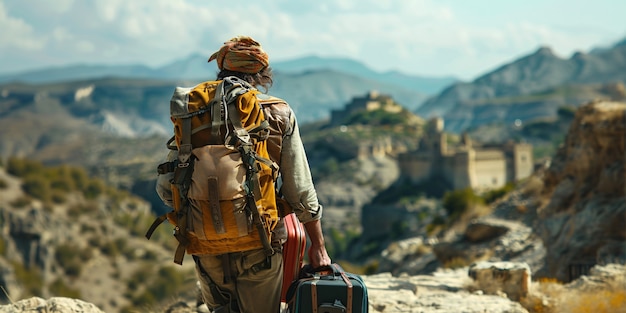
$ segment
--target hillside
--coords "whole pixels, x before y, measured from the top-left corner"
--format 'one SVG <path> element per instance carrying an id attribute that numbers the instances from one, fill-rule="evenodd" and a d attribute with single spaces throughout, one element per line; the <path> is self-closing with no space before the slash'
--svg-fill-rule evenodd
<path id="1" fill-rule="evenodd" d="M 147 202 L 126 192 L 106 186 L 101 180 L 91 178 L 80 168 L 67 166 L 55 167 L 44 167 L 36 162 L 11 159 L 0 171 L 0 263 L 3 269 L 0 275 L 0 283 L 6 292 L 0 299 L 1 303 L 33 296 L 60 296 L 84 299 L 95 304 L 106 312 L 127 312 L 132 309 L 165 304 L 177 296 L 194 296 L 195 277 L 193 273 L 193 262 L 188 260 L 183 268 L 172 263 L 174 244 L 167 226 L 163 226 L 152 241 L 147 241 L 143 236 L 154 217 Z"/>
<path id="2" fill-rule="evenodd" d="M 454 221 L 431 238 L 417 237 L 392 242 L 377 257 L 377 272 L 362 276 L 370 294 L 370 312 L 403 312 L 417 309 L 426 313 L 479 312 L 554 313 L 620 312 L 626 308 L 625 272 L 626 187 L 626 103 L 600 101 L 582 105 L 575 113 L 564 144 L 550 163 L 485 209 L 472 204 L 465 208 L 464 217 Z M 94 181 L 81 185 L 76 178 L 64 180 L 58 178 L 85 177 L 79 171 L 67 167 L 47 169 L 30 162 L 22 163 L 12 160 L 0 172 L 0 196 L 2 244 L 0 262 L 7 264 L 1 278 L 15 304 L 0 306 L 0 312 L 19 312 L 45 308 L 51 312 L 78 307 L 84 312 L 129 312 L 131 304 L 140 311 L 161 312 L 195 312 L 194 280 L 189 268 L 170 268 L 171 254 L 167 253 L 163 243 L 146 242 L 138 225 L 146 208 L 140 200 L 93 187 L 99 184 Z M 50 191 L 59 191 L 68 186 L 93 186 L 89 188 L 70 189 L 66 196 L 48 203 L 33 186 L 41 185 L 29 173 L 51 178 Z M 37 199 L 23 200 L 26 191 Z M 72 299 L 83 299 L 94 306 Z M 154 276 L 155 266 L 162 266 Z M 98 206 L 89 200 L 97 199 Z"/>
<path id="3" fill-rule="evenodd" d="M 0 121 L 8 124 L 16 111 L 29 109 L 33 115 L 49 112 L 61 114 L 69 112 L 74 119 L 81 119 L 95 125 L 105 132 L 125 137 L 147 136 L 153 134 L 169 134 L 171 127 L 169 119 L 169 100 L 176 86 L 193 86 L 202 80 L 166 80 L 119 78 L 102 78 L 50 83 L 9 83 L 0 85 Z M 392 95 L 406 107 L 412 110 L 420 105 L 426 96 L 401 86 L 363 78 L 329 70 L 319 70 L 295 74 L 276 74 L 270 94 L 287 100 L 293 108 L 302 124 L 328 118 L 332 109 L 338 109 L 353 97 L 375 90 Z M 0 151 L 0 155 L 7 155 L 6 152 Z"/>
<path id="4" fill-rule="evenodd" d="M 335 58 L 305 57 L 286 61 L 278 61 L 272 64 L 275 86 L 271 91 L 277 96 L 288 100 L 296 108 L 303 122 L 311 122 L 328 116 L 330 109 L 338 107 L 353 96 L 375 90 L 391 94 L 409 108 L 415 109 L 430 95 L 434 95 L 457 79 L 450 77 L 422 77 L 395 72 L 379 73 L 354 60 Z M 85 82 L 110 79 L 130 80 L 129 84 L 133 85 L 133 81 L 157 81 L 174 86 L 178 85 L 187 86 L 206 80 L 213 79 L 218 71 L 214 63 L 207 63 L 207 58 L 198 54 L 193 54 L 188 57 L 154 68 L 138 65 L 109 66 L 93 64 L 78 64 L 66 67 L 48 68 L 25 72 L 0 75 L 0 83 L 8 84 L 16 82 L 27 84 L 47 85 L 57 83 Z M 162 100 L 166 102 L 170 99 L 166 97 Z"/>

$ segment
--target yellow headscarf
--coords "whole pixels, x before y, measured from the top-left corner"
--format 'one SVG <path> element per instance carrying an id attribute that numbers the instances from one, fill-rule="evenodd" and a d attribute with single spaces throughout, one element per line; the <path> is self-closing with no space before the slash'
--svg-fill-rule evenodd
<path id="1" fill-rule="evenodd" d="M 239 36 L 229 40 L 216 52 L 211 55 L 208 61 L 216 60 L 217 65 L 220 70 L 224 69 L 232 71 L 247 73 L 252 74 L 256 74 L 269 65 L 269 57 L 263 50 L 260 44 L 250 37 L 246 36 Z"/>

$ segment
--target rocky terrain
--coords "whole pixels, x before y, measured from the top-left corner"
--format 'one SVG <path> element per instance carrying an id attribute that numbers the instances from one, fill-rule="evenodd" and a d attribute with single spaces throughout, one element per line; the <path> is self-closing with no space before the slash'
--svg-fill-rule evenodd
<path id="1" fill-rule="evenodd" d="M 369 291 L 369 312 L 391 313 L 398 312 L 445 313 L 477 313 L 488 312 L 493 313 L 566 312 L 618 312 L 626 308 L 626 292 L 623 288 L 621 293 L 610 294 L 605 298 L 592 296 L 594 292 L 604 293 L 608 290 L 619 289 L 626 281 L 625 272 L 626 266 L 613 264 L 593 268 L 590 274 L 568 284 L 563 285 L 554 283 L 532 283 L 527 290 L 523 305 L 508 298 L 506 294 L 498 289 L 501 285 L 497 282 L 489 281 L 487 286 L 481 286 L 488 291 L 490 286 L 497 290 L 489 294 L 481 289 L 467 274 L 467 268 L 439 271 L 431 275 L 406 276 L 395 277 L 387 273 L 367 276 L 363 277 Z M 43 311 L 53 313 L 69 312 L 84 313 L 99 313 L 103 311 L 93 304 L 76 299 L 57 297 L 46 300 L 38 297 L 22 300 L 10 305 L 0 306 L 1 313 L 21 312 L 39 312 Z M 161 309 L 156 309 L 150 312 L 191 313 L 196 312 L 195 303 L 181 300 Z M 604 309 L 605 305 L 610 305 L 613 301 L 615 306 Z M 562 309 L 552 309 L 555 305 Z M 597 301 L 590 304 L 586 301 Z"/>
<path id="2" fill-rule="evenodd" d="M 426 102 L 418 112 L 421 116 L 443 115 L 451 131 L 468 131 L 474 138 L 496 141 L 512 139 L 531 142 L 543 151 L 535 173 L 492 203 L 468 206 L 461 216 L 448 220 L 439 200 L 423 198 L 417 203 L 393 203 L 380 209 L 403 208 L 402 214 L 389 211 L 385 220 L 363 222 L 360 209 L 388 188 L 400 175 L 392 152 L 384 156 L 360 153 L 390 139 L 396 151 L 417 144 L 421 128 L 409 124 L 328 128 L 323 121 L 301 126 L 320 198 L 325 207 L 325 231 L 335 259 L 351 271 L 362 273 L 369 290 L 370 312 L 520 312 L 541 313 L 626 312 L 626 153 L 626 95 L 624 71 L 625 41 L 610 48 L 577 54 L 569 60 L 558 58 L 547 48 L 505 65 L 470 83 L 456 83 Z M 173 77 L 163 81 L 121 78 L 107 78 L 36 84 L 10 83 L 0 85 L 0 161 L 11 155 L 41 161 L 53 170 L 31 165 L 31 172 L 15 176 L 0 166 L 0 282 L 0 312 L 195 312 L 196 293 L 192 262 L 186 261 L 182 269 L 171 262 L 174 242 L 167 226 L 149 242 L 142 235 L 162 207 L 154 197 L 154 166 L 160 162 L 169 130 L 166 105 L 175 82 Z M 277 74 L 274 89 L 277 95 L 298 89 L 297 95 L 287 96 L 294 108 L 312 122 L 355 96 L 380 86 L 411 111 L 424 100 L 411 78 L 401 78 L 403 85 L 392 85 L 357 75 L 361 71 L 347 73 L 296 67 L 294 71 Z M 377 222 L 391 224 L 392 234 L 376 234 Z M 98 72 L 112 70 L 138 72 L 138 68 L 114 69 L 100 68 Z M 68 164 L 80 166 L 84 171 L 73 170 Z M 399 80 L 392 72 L 385 79 Z M 85 74 L 95 69 L 80 69 Z"/>
<path id="3" fill-rule="evenodd" d="M 563 145 L 550 163 L 494 204 L 491 211 L 481 214 L 475 213 L 467 224 L 450 227 L 435 238 L 410 238 L 390 244 L 380 255 L 378 273 L 363 276 L 368 287 L 370 312 L 572 312 L 618 312 L 626 310 L 626 207 L 626 153 L 626 103 L 599 101 L 582 105 L 576 113 Z M 72 285 L 82 290 L 93 289 L 78 300 L 49 294 L 44 298 L 21 298 L 24 285 L 16 280 L 16 272 L 4 270 L 0 278 L 8 293 L 5 305 L 0 306 L 0 312 L 82 312 L 117 311 L 120 307 L 101 304 L 105 289 L 115 288 L 130 273 L 120 269 L 137 268 L 132 256 L 116 257 L 111 265 L 119 271 L 108 281 L 90 279 L 88 274 L 72 281 Z M 2 192 L 3 222 L 0 226 L 10 252 L 4 254 L 5 265 L 16 257 L 24 263 L 46 263 L 45 256 L 53 253 L 45 248 L 64 236 L 54 229 L 70 229 L 77 223 L 63 224 L 44 211 L 39 211 L 39 224 L 25 218 L 18 223 L 8 216 L 31 214 L 38 211 L 35 204 L 30 211 L 10 209 L 9 194 L 19 193 L 11 178 L 4 176 L 9 182 Z M 178 294 L 157 306 L 144 309 L 153 312 L 195 312 L 195 295 L 191 286 L 186 293 Z M 89 274 L 102 271 L 103 267 L 97 262 L 108 258 L 92 258 Z M 57 276 L 62 272 L 47 267 L 48 275 Z M 30 244 L 16 244 L 18 238 L 30 240 Z M 168 257 L 157 257 L 157 265 L 167 261 Z M 49 226 L 37 229 L 36 224 Z M 128 301 L 123 296 L 116 301 Z M 70 239 L 78 236 L 66 234 Z"/>

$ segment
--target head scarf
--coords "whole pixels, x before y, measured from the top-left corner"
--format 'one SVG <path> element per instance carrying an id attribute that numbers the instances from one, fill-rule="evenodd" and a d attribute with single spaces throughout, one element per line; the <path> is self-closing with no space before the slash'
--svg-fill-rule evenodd
<path id="1" fill-rule="evenodd" d="M 269 57 L 263 50 L 260 44 L 250 37 L 246 36 L 239 36 L 229 40 L 216 52 L 211 55 L 208 61 L 216 60 L 217 65 L 220 70 L 224 69 L 232 71 L 247 73 L 252 74 L 256 74 L 269 65 Z"/>

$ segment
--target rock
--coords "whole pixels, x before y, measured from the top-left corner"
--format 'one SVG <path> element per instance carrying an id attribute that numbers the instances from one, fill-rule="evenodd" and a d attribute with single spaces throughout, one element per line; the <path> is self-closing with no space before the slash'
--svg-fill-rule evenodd
<path id="1" fill-rule="evenodd" d="M 477 288 L 483 291 L 487 294 L 497 295 L 501 292 L 505 294 L 510 300 L 518 301 L 529 294 L 531 283 L 531 272 L 529 266 L 524 263 L 502 262 L 479 262 L 470 266 L 468 274 L 475 282 Z"/>
<path id="2" fill-rule="evenodd" d="M 509 227 L 503 223 L 496 223 L 488 221 L 475 220 L 470 223 L 467 227 L 465 231 L 464 235 L 467 240 L 471 242 L 478 242 L 487 241 L 499 237 L 509 231 Z"/>
<path id="3" fill-rule="evenodd" d="M 195 312 L 188 304 L 183 301 L 179 301 L 169 306 L 165 311 L 165 313 L 190 313 Z"/>
<path id="4" fill-rule="evenodd" d="M 480 261 L 490 261 L 494 262 L 501 261 L 524 262 L 534 271 L 541 269 L 544 265 L 546 252 L 540 237 L 533 233 L 533 229 L 524 223 L 512 220 L 505 220 L 490 216 L 486 216 L 472 221 L 466 232 L 452 240 L 435 244 L 433 248 L 434 253 L 441 264 L 452 264 L 461 262 L 467 264 Z"/>
<path id="5" fill-rule="evenodd" d="M 420 237 L 414 237 L 392 243 L 380 254 L 380 262 L 378 268 L 378 273 L 390 272 L 392 275 L 397 276 L 404 274 L 412 275 L 428 273 L 435 271 L 439 264 L 429 245 L 424 243 L 424 240 Z"/>
<path id="6" fill-rule="evenodd" d="M 14 313 L 18 312 L 29 313 L 38 313 L 42 312 L 51 313 L 103 313 L 103 311 L 93 304 L 85 302 L 81 300 L 61 297 L 54 297 L 47 300 L 37 297 L 32 297 L 34 298 L 25 299 L 9 305 L 4 305 L 0 306 L 0 313 Z"/>
<path id="7" fill-rule="evenodd" d="M 566 287 L 571 290 L 578 290 L 588 292 L 590 293 L 605 289 L 612 286 L 626 286 L 626 264 L 608 264 L 606 265 L 595 265 L 590 271 L 589 275 L 585 275 L 568 284 Z"/>
<path id="8" fill-rule="evenodd" d="M 477 313 L 481 312 L 500 313 L 529 313 L 520 304 L 503 297 L 473 293 L 465 288 L 469 283 L 469 279 L 466 275 L 467 268 L 457 270 L 439 270 L 431 275 L 403 276 L 395 277 L 388 273 L 377 274 L 363 277 L 369 293 L 370 313 L 407 312 L 440 313 L 455 313 L 460 312 Z"/>

